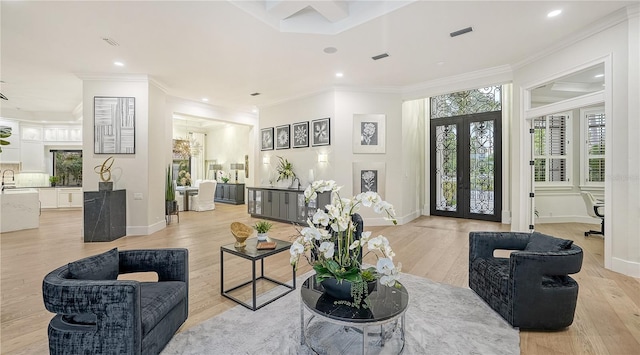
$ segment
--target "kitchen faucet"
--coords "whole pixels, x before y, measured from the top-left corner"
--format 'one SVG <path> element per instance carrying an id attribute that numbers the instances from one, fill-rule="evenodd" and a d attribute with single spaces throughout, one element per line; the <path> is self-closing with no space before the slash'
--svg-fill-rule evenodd
<path id="1" fill-rule="evenodd" d="M 2 186 L 1 190 L 4 191 L 6 187 L 7 188 L 14 188 L 15 186 L 15 176 L 14 171 L 10 169 L 6 169 L 2 174 Z M 5 181 L 5 175 L 7 172 L 11 172 L 11 184 L 6 184 Z"/>
<path id="2" fill-rule="evenodd" d="M 300 181 L 298 177 L 295 177 L 292 183 L 292 186 L 297 180 L 297 189 L 300 189 Z"/>

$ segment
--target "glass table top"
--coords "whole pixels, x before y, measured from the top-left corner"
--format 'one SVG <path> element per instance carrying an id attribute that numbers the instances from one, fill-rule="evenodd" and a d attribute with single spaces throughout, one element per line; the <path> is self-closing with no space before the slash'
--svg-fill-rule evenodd
<path id="1" fill-rule="evenodd" d="M 328 318 L 340 321 L 347 321 L 353 323 L 370 323 L 382 321 L 396 317 L 401 314 L 407 309 L 409 298 L 407 290 L 402 284 L 400 288 L 384 286 L 378 281 L 374 291 L 370 293 L 367 298 L 370 308 L 366 308 L 362 307 L 358 308 L 346 305 L 334 304 L 336 299 L 328 295 L 324 294 L 324 289 L 322 285 L 315 280 L 315 274 L 304 282 L 301 288 L 301 295 L 302 301 L 311 311 Z"/>
<path id="2" fill-rule="evenodd" d="M 248 259 L 252 260 L 261 259 L 268 256 L 287 250 L 291 247 L 292 243 L 290 242 L 272 238 L 268 238 L 267 241 L 277 242 L 276 249 L 270 249 L 258 250 L 257 245 L 258 241 L 257 238 L 250 238 L 246 240 L 246 246 L 243 248 L 236 248 L 233 243 L 222 245 L 220 248 L 229 253 Z"/>

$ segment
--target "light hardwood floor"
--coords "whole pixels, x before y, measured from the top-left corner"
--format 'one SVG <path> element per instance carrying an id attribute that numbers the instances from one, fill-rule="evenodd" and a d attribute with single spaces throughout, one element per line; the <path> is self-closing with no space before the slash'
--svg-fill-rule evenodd
<path id="1" fill-rule="evenodd" d="M 181 213 L 179 224 L 175 220 L 165 229 L 150 236 L 129 236 L 107 243 L 82 243 L 82 215 L 79 210 L 65 211 L 43 211 L 39 229 L 7 233 L 1 235 L 1 328 L 0 349 L 2 354 L 47 354 L 47 325 L 52 316 L 42 305 L 41 282 L 46 273 L 68 262 L 118 247 L 122 249 L 184 247 L 190 250 L 190 283 L 189 318 L 181 330 L 186 329 L 237 305 L 233 302 L 220 296 L 220 245 L 234 242 L 229 230 L 230 222 L 237 221 L 252 224 L 257 220 L 247 216 L 246 207 L 217 204 L 215 211 Z M 582 271 L 574 276 L 580 286 L 579 300 L 573 325 L 565 330 L 557 332 L 521 332 L 521 354 L 640 354 L 640 280 L 603 269 L 603 240 L 597 237 L 584 238 L 583 231 L 595 227 L 583 224 L 549 224 L 538 226 L 538 231 L 573 240 L 585 250 Z M 510 226 L 497 223 L 436 217 L 421 217 L 403 226 L 365 228 L 389 237 L 398 259 L 402 263 L 404 272 L 461 287 L 468 287 L 468 232 L 483 230 L 508 230 Z M 225 285 L 246 280 L 250 275 L 250 262 L 225 256 Z M 266 267 L 270 275 L 283 281 L 291 279 L 291 270 L 288 265 L 288 252 L 266 259 Z M 297 233 L 291 225 L 276 223 L 270 235 L 285 240 Z M 148 275 L 135 275 L 147 280 Z M 299 272 L 310 270 L 306 265 Z"/>

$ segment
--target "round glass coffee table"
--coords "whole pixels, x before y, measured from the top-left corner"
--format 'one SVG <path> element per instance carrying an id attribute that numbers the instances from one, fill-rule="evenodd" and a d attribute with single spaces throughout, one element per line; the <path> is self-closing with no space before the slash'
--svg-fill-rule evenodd
<path id="1" fill-rule="evenodd" d="M 399 354 L 404 350 L 405 336 L 405 314 L 409 300 L 408 292 L 402 284 L 400 288 L 384 286 L 378 282 L 373 292 L 367 297 L 369 308 L 357 308 L 345 305 L 335 304 L 336 299 L 324 293 L 322 285 L 316 282 L 314 275 L 306 279 L 301 288 L 301 344 L 305 344 L 316 353 L 354 353 L 354 349 L 361 348 L 363 354 Z M 312 314 L 305 319 L 305 310 Z"/>

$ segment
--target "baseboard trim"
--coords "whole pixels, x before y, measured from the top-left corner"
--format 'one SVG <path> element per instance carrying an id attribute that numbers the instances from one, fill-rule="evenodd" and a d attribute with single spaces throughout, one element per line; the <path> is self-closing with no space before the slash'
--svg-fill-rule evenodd
<path id="1" fill-rule="evenodd" d="M 595 224 L 599 225 L 602 221 L 599 219 L 593 218 L 586 216 L 556 216 L 552 217 L 539 217 L 535 218 L 535 224 L 541 224 L 564 223 L 578 223 L 591 224 Z"/>
<path id="2" fill-rule="evenodd" d="M 415 219 L 419 217 L 420 217 L 421 214 L 419 210 L 416 210 L 404 216 L 397 218 L 398 223 L 399 225 L 403 225 L 410 222 Z"/>
<path id="3" fill-rule="evenodd" d="M 127 226 L 127 236 L 145 235 L 149 235 L 161 230 L 166 227 L 166 221 L 162 220 L 155 223 L 149 226 Z"/>
<path id="4" fill-rule="evenodd" d="M 612 259 L 611 270 L 618 272 L 631 277 L 640 278 L 640 263 L 621 259 L 613 257 Z"/>
<path id="5" fill-rule="evenodd" d="M 502 210 L 501 215 L 501 223 L 504 224 L 511 224 L 511 211 L 507 210 Z"/>

